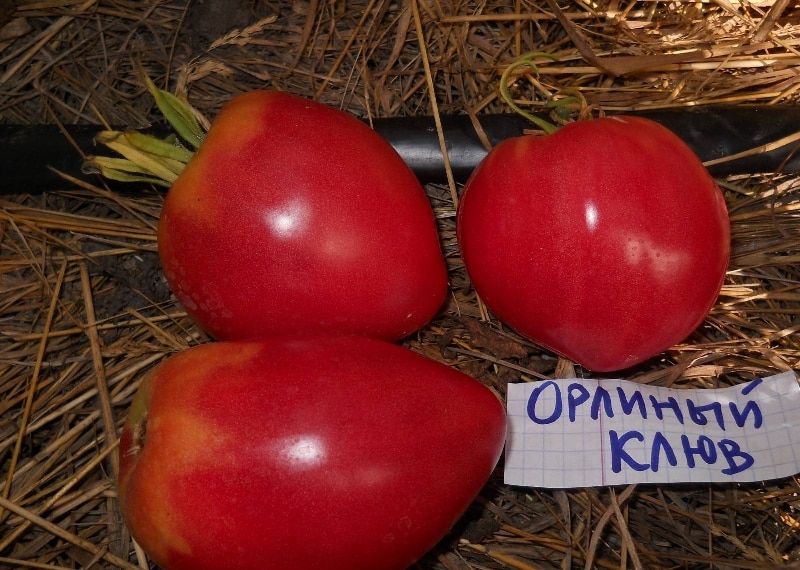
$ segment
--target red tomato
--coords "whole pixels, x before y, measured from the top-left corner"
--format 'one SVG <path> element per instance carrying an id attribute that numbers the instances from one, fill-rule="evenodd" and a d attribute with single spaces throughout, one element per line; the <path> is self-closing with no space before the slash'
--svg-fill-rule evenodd
<path id="1" fill-rule="evenodd" d="M 132 405 L 121 436 L 119 500 L 129 530 L 142 547 L 164 570 L 397 570 L 407 567 L 433 546 L 455 523 L 488 479 L 499 458 L 505 438 L 505 416 L 502 404 L 489 389 L 455 369 L 384 341 L 362 337 L 311 336 L 208 343 L 172 356 L 145 379 Z"/>
<path id="2" fill-rule="evenodd" d="M 730 231 L 725 201 L 717 185 L 696 156 L 677 136 L 657 123 L 641 118 L 619 116 L 570 124 L 549 136 L 524 136 L 504 141 L 493 149 L 467 181 L 459 207 L 457 232 L 465 266 L 478 294 L 497 317 L 528 338 L 595 371 L 619 370 L 640 363 L 685 339 L 703 321 L 718 296 L 729 263 Z"/>
<path id="3" fill-rule="evenodd" d="M 225 105 L 213 123 L 205 141 L 167 194 L 158 230 L 158 249 L 168 282 L 192 318 L 211 335 L 220 339 L 238 339 L 285 333 L 334 331 L 397 340 L 420 328 L 439 311 L 447 291 L 447 276 L 431 206 L 417 178 L 386 140 L 350 114 L 282 92 L 257 91 L 238 96 Z"/>

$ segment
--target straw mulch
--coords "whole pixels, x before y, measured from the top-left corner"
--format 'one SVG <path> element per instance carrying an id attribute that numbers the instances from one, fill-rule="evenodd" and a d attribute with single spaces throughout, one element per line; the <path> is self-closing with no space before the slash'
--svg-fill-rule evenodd
<path id="1" fill-rule="evenodd" d="M 558 5 L 550 0 L 429 0 L 322 2 L 317 0 L 225 2 L 94 0 L 18 0 L 0 5 L 0 121 L 7 123 L 101 123 L 142 127 L 159 118 L 141 80 L 145 72 L 161 86 L 185 95 L 209 120 L 229 97 L 252 88 L 275 88 L 302 94 L 366 117 L 509 111 L 498 97 L 499 76 L 512 60 L 532 50 L 553 55 L 515 74 L 512 92 L 521 105 L 534 109 L 544 100 L 579 91 L 589 106 L 610 110 L 748 102 L 780 105 L 800 103 L 800 8 L 792 1 L 583 1 Z M 67 179 L 46 194 L 28 194 L 25 187 L 3 189 L 0 211 L 0 568 L 148 568 L 148 562 L 121 524 L 113 479 L 116 438 L 128 404 L 142 375 L 169 354 L 206 340 L 171 296 L 158 265 L 154 235 L 163 194 L 143 186 L 121 193 Z M 800 568 L 800 479 L 795 477 L 758 484 L 645 486 L 558 491 L 504 487 L 499 469 L 457 528 L 416 567 L 443 570 L 573 568 Z M 800 360 L 800 177 L 795 173 L 769 172 L 720 180 L 729 203 L 733 236 L 732 264 L 721 297 L 704 325 L 684 343 L 624 375 L 653 384 L 711 388 L 797 368 Z M 451 271 L 451 300 L 434 322 L 405 343 L 410 347 L 465 371 L 504 394 L 506 382 L 586 373 L 510 333 L 479 306 L 460 263 L 453 229 L 457 183 L 428 186 Z"/>

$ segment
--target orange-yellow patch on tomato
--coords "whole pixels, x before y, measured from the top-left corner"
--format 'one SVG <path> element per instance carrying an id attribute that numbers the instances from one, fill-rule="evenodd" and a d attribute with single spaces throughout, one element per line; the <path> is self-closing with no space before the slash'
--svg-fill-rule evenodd
<path id="1" fill-rule="evenodd" d="M 204 152 L 202 146 L 195 156 L 191 158 L 182 172 L 173 184 L 168 193 L 167 204 L 165 208 L 165 215 L 179 219 L 193 220 L 199 223 L 207 223 L 214 220 L 214 212 L 211 206 L 212 202 L 209 195 L 210 188 L 207 183 L 209 163 L 204 157 Z"/>
<path id="2" fill-rule="evenodd" d="M 165 215 L 194 224 L 214 225 L 219 216 L 225 215 L 218 210 L 219 200 L 214 195 L 226 190 L 227 171 L 231 168 L 235 158 L 251 147 L 255 140 L 263 136 L 265 125 L 264 114 L 271 95 L 267 92 L 255 91 L 236 97 L 223 107 L 213 123 L 202 145 L 191 159 L 170 189 L 165 210 Z"/>
<path id="3" fill-rule="evenodd" d="M 148 420 L 147 431 L 134 487 L 137 493 L 152 500 L 150 504 L 137 503 L 131 514 L 135 521 L 135 525 L 145 536 L 138 537 L 155 560 L 163 562 L 176 555 L 190 555 L 193 538 L 190 533 L 198 526 L 189 509 L 181 507 L 193 502 L 192 493 L 202 493 L 202 489 L 183 488 L 180 483 L 196 472 L 215 468 L 231 460 L 227 456 L 233 452 L 230 436 L 221 431 L 219 426 L 188 409 L 177 408 L 163 414 L 153 413 Z M 161 453 L 162 448 L 169 452 Z"/>
<path id="4" fill-rule="evenodd" d="M 220 456 L 226 454 L 226 449 L 230 448 L 230 438 L 216 426 L 200 416 L 175 409 L 168 414 L 151 419 L 148 426 L 149 442 L 145 442 L 145 446 L 149 444 L 154 445 L 164 443 L 170 451 L 168 456 L 161 457 L 162 460 L 156 468 L 165 475 L 162 480 L 169 480 L 168 472 L 187 473 L 194 470 L 203 469 L 218 462 Z M 163 441 L 167 438 L 174 441 Z"/>
<path id="5" fill-rule="evenodd" d="M 129 524 L 138 531 L 137 539 L 154 559 L 161 564 L 167 563 L 174 554 L 187 555 L 191 553 L 190 542 L 181 530 L 189 525 L 182 520 L 179 499 L 172 496 L 170 485 L 165 485 L 163 481 L 171 481 L 180 468 L 179 464 L 185 464 L 185 455 L 178 462 L 175 454 L 166 457 L 158 452 L 160 435 L 165 427 L 159 418 L 154 418 L 148 422 L 144 441 L 136 469 L 128 483 L 128 512 Z M 146 501 L 138 497 L 147 497 Z"/>
<path id="6" fill-rule="evenodd" d="M 158 563 L 163 564 L 176 555 L 191 555 L 191 547 L 188 540 L 181 532 L 182 524 L 179 513 L 170 508 L 169 497 L 166 487 L 157 485 L 152 478 L 144 481 L 136 481 L 144 487 L 139 491 L 143 495 L 150 492 L 154 493 L 152 504 L 146 504 L 133 498 L 128 508 L 128 524 L 133 528 L 138 529 L 137 540 Z M 154 490 L 147 490 L 146 486 L 155 486 Z"/>
<path id="7" fill-rule="evenodd" d="M 229 465 L 234 462 L 236 446 L 230 443 L 235 437 L 211 418 L 204 415 L 202 407 L 196 405 L 197 400 L 222 381 L 217 374 L 221 370 L 247 366 L 260 352 L 259 343 L 239 342 L 225 345 L 224 357 L 220 356 L 219 348 L 223 343 L 196 347 L 172 357 L 148 375 L 136 397 L 136 417 L 146 416 L 145 428 L 138 433 L 143 439 L 134 446 L 135 457 L 131 459 L 125 474 L 126 492 L 120 496 L 128 505 L 127 515 L 132 527 L 139 529 L 137 537 L 153 559 L 163 564 L 176 557 L 191 555 L 191 545 L 196 539 L 191 533 L 198 527 L 190 508 L 194 493 L 202 493 L 202 489 L 189 488 L 182 485 L 195 473 L 218 469 L 220 465 Z"/>
<path id="8" fill-rule="evenodd" d="M 215 144 L 210 146 L 224 148 L 227 155 L 236 155 L 249 146 L 253 139 L 258 138 L 269 125 L 265 124 L 265 116 L 268 112 L 275 93 L 264 91 L 252 91 L 234 98 L 223 107 L 215 119 L 209 132 L 206 141 L 213 140 Z"/>
<path id="9" fill-rule="evenodd" d="M 158 373 L 161 376 L 175 376 L 179 378 L 170 388 L 176 391 L 175 396 L 180 397 L 180 393 L 206 378 L 212 377 L 217 370 L 248 365 L 255 360 L 262 349 L 258 342 L 246 342 L 240 342 L 198 346 L 177 355 L 170 359 Z M 220 354 L 225 354 L 221 359 Z"/>

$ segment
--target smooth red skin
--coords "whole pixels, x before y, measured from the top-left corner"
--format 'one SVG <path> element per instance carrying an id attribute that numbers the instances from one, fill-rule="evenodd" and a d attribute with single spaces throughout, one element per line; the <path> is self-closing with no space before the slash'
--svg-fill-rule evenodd
<path id="1" fill-rule="evenodd" d="M 446 297 L 447 275 L 431 205 L 417 178 L 388 142 L 356 118 L 339 110 L 290 94 L 273 91 L 255 91 L 238 96 L 226 104 L 215 119 L 203 144 L 167 194 L 158 229 L 158 249 L 169 285 L 195 322 L 217 339 L 251 338 L 283 333 L 330 332 L 360 334 L 397 341 L 425 325 L 437 312 Z"/>
<path id="2" fill-rule="evenodd" d="M 221 342 L 197 346 L 170 358 L 146 378 L 132 405 L 120 442 L 119 500 L 129 530 L 146 552 L 165 570 L 390 570 L 406 568 L 433 546 L 460 517 L 488 479 L 501 454 L 506 432 L 505 410 L 497 397 L 480 383 L 454 369 L 393 344 L 371 338 L 330 336 Z M 133 449 L 133 428 L 147 409 L 146 438 L 140 450 Z"/>
<path id="3" fill-rule="evenodd" d="M 468 180 L 461 199 L 456 228 L 465 266 L 478 294 L 496 316 L 526 337 L 594 371 L 612 371 L 634 366 L 682 341 L 701 324 L 715 302 L 726 274 L 730 251 L 730 229 L 725 201 L 716 183 L 693 152 L 674 134 L 651 120 L 633 117 L 613 117 L 569 124 L 550 136 L 527 136 L 506 140 L 495 147 Z"/>

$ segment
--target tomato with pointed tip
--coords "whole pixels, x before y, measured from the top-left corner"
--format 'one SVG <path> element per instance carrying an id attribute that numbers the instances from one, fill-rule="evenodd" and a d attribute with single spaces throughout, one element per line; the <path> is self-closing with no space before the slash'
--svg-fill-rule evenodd
<path id="1" fill-rule="evenodd" d="M 119 500 L 126 524 L 139 544 L 164 570 L 401 570 L 414 562 L 439 541 L 469 506 L 496 467 L 505 440 L 506 422 L 503 404 L 488 388 L 457 370 L 392 343 L 364 337 L 307 335 L 209 343 L 173 355 L 144 379 L 130 409 L 120 440 Z"/>
<path id="2" fill-rule="evenodd" d="M 496 317 L 530 339 L 594 371 L 614 371 L 634 366 L 686 339 L 703 321 L 716 301 L 725 277 L 730 253 L 730 229 L 725 200 L 717 184 L 694 153 L 675 134 L 654 121 L 638 117 L 618 116 L 571 123 L 550 136 L 529 135 L 505 140 L 492 149 L 466 182 L 457 218 L 457 233 L 465 266 L 477 292 Z"/>
<path id="3" fill-rule="evenodd" d="M 252 91 L 236 97 L 221 108 L 204 141 L 167 193 L 158 229 L 158 250 L 168 283 L 194 321 L 216 339 L 251 338 L 275 334 L 329 332 L 366 335 L 395 341 L 419 329 L 437 313 L 447 293 L 447 275 L 431 204 L 416 176 L 386 140 L 352 115 L 295 95 L 274 91 Z"/>

